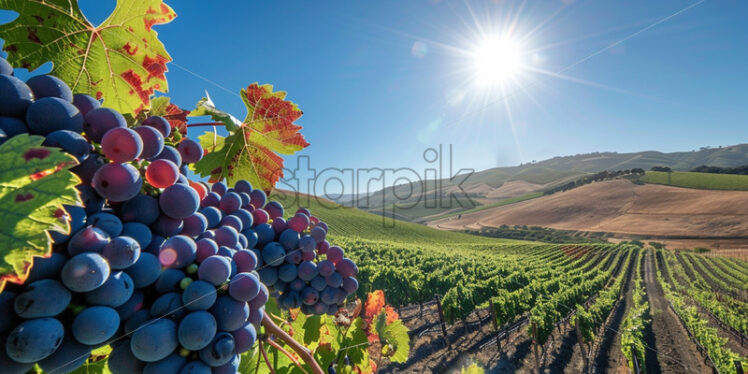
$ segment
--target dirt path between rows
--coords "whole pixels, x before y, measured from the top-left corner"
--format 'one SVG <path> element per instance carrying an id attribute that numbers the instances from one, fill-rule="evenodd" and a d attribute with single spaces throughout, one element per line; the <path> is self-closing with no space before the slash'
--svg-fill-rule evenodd
<path id="1" fill-rule="evenodd" d="M 711 374 L 712 370 L 704 364 L 702 357 L 691 341 L 675 315 L 669 307 L 663 291 L 656 278 L 656 272 L 651 250 L 645 255 L 645 267 L 644 276 L 652 321 L 651 326 L 658 365 L 650 366 L 652 360 L 647 360 L 648 374 L 668 373 L 698 373 Z"/>

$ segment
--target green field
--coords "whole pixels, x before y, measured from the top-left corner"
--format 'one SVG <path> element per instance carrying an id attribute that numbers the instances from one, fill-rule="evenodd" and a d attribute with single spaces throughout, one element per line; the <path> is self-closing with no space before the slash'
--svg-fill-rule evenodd
<path id="1" fill-rule="evenodd" d="M 748 175 L 719 174 L 690 172 L 666 172 L 648 171 L 639 180 L 646 183 L 661 184 L 679 187 L 716 190 L 748 190 Z"/>

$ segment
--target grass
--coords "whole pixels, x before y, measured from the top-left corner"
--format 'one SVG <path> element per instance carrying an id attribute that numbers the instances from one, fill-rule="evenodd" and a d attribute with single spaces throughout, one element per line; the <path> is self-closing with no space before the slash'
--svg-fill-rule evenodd
<path id="1" fill-rule="evenodd" d="M 498 207 L 512 204 L 536 198 L 544 196 L 542 192 L 533 192 L 519 196 L 501 200 L 490 204 L 481 205 L 474 208 L 461 211 L 451 212 L 450 213 L 438 216 L 432 218 L 432 220 L 447 218 L 455 216 L 462 214 L 467 214 L 477 212 L 484 210 Z"/>
<path id="2" fill-rule="evenodd" d="M 313 215 L 317 216 L 330 226 L 330 235 L 376 241 L 381 240 L 391 242 L 431 244 L 471 244 L 511 243 L 517 241 L 482 237 L 463 233 L 439 230 L 423 225 L 393 219 L 351 208 L 342 206 L 324 199 L 306 195 L 297 195 L 280 192 L 275 192 L 271 195 L 271 199 L 280 201 L 286 209 L 286 216 L 292 215 L 299 206 L 309 208 Z"/>
<path id="3" fill-rule="evenodd" d="M 748 190 L 748 175 L 717 174 L 692 172 L 665 172 L 647 171 L 645 175 L 639 178 L 640 181 L 647 183 L 668 185 L 672 186 L 698 189 L 721 190 Z"/>
<path id="4" fill-rule="evenodd" d="M 383 209 L 390 214 L 394 211 L 398 216 L 411 221 L 421 218 L 451 211 L 462 211 L 480 206 L 480 204 L 473 198 L 461 196 L 449 200 L 446 196 L 442 200 L 428 199 L 420 199 L 416 204 L 406 202 L 400 203 L 396 206 L 392 204 L 388 205 Z M 372 209 L 371 212 L 379 211 Z"/>

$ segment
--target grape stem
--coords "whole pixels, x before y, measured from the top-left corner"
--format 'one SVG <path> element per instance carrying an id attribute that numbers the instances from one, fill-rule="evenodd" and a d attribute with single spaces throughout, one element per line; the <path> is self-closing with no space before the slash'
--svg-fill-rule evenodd
<path id="1" fill-rule="evenodd" d="M 304 369 L 296 358 L 277 343 L 275 341 L 268 339 L 266 342 L 270 345 L 274 347 L 282 353 L 291 359 L 293 362 L 300 370 L 306 374 L 308 374 L 308 372 Z"/>
<path id="2" fill-rule="evenodd" d="M 263 317 L 262 324 L 265 328 L 267 332 L 274 335 L 292 348 L 311 369 L 314 374 L 325 374 L 324 372 L 312 355 L 310 350 L 305 347 L 295 340 L 272 321 L 266 312 Z"/>
<path id="3" fill-rule="evenodd" d="M 265 361 L 265 362 L 269 369 L 271 374 L 276 374 L 270 361 L 268 358 L 266 350 L 264 349 L 262 340 L 260 340 L 259 343 L 259 349 Z"/>
<path id="4" fill-rule="evenodd" d="M 187 126 L 188 128 L 193 127 L 201 127 L 214 126 L 212 127 L 219 126 L 224 126 L 224 123 L 220 122 L 207 122 L 205 123 L 201 123 L 187 124 Z"/>

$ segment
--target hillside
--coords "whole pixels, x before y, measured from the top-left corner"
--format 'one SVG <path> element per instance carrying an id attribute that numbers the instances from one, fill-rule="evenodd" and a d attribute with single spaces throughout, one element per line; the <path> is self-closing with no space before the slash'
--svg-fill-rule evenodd
<path id="1" fill-rule="evenodd" d="M 627 153 L 606 152 L 557 157 L 535 163 L 509 167 L 501 167 L 489 169 L 472 174 L 462 186 L 462 191 L 447 179 L 439 181 L 443 189 L 437 196 L 435 181 L 420 182 L 413 185 L 414 194 L 408 199 L 399 199 L 395 196 L 410 196 L 410 186 L 397 186 L 374 192 L 367 198 L 360 197 L 355 203 L 357 208 L 378 212 L 384 207 L 392 212 L 392 204 L 398 204 L 401 208 L 393 209 L 399 218 L 419 222 L 427 221 L 426 217 L 475 208 L 477 206 L 489 204 L 543 190 L 575 179 L 583 175 L 608 170 L 620 170 L 638 168 L 648 170 L 654 166 L 667 166 L 678 171 L 688 170 L 703 165 L 726 167 L 734 167 L 748 164 L 748 143 L 728 147 L 704 149 L 698 151 L 665 153 L 654 151 Z M 433 199 L 439 195 L 443 198 L 437 205 Z M 339 202 L 348 202 L 347 206 L 352 204 L 349 196 Z M 448 196 L 453 196 L 458 199 L 450 201 Z"/>
<path id="2" fill-rule="evenodd" d="M 639 238 L 666 241 L 675 246 L 691 247 L 701 245 L 717 248 L 748 248 L 748 191 L 732 191 L 700 190 L 651 184 L 638 185 L 626 180 L 612 180 L 589 184 L 572 190 L 514 204 L 461 215 L 460 219 L 453 217 L 430 222 L 429 225 L 445 229 L 478 228 L 482 226 L 521 225 L 540 226 L 560 229 L 611 233 L 620 238 Z"/>

